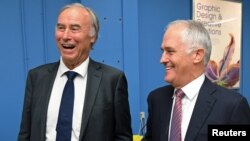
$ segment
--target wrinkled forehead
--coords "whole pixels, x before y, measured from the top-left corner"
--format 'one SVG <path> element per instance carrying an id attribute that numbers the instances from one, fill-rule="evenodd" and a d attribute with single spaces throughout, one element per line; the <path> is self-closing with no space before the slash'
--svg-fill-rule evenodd
<path id="1" fill-rule="evenodd" d="M 175 48 L 179 46 L 182 46 L 183 42 L 182 36 L 182 32 L 185 30 L 185 26 L 181 25 L 177 24 L 179 25 L 173 25 L 169 27 L 168 28 L 165 32 L 163 37 L 161 47 L 164 48 Z"/>
<path id="2" fill-rule="evenodd" d="M 168 30 L 167 28 L 166 33 L 168 33 L 172 35 L 178 35 L 182 33 L 187 27 L 187 25 L 183 23 L 177 23 L 175 24 L 174 24 L 168 27 Z"/>
<path id="3" fill-rule="evenodd" d="M 172 39 L 176 40 L 178 39 L 182 40 L 182 36 L 185 30 L 186 28 L 187 30 L 187 25 L 186 25 L 182 23 L 176 23 L 178 24 L 174 24 L 168 27 L 165 32 L 163 38 L 163 40 L 168 40 Z"/>
<path id="4" fill-rule="evenodd" d="M 69 7 L 71 8 L 67 8 L 62 11 L 59 15 L 58 18 L 58 22 L 62 22 L 66 20 L 67 21 L 76 21 L 86 23 L 90 23 L 91 21 L 89 12 L 85 9 L 80 7 Z"/>

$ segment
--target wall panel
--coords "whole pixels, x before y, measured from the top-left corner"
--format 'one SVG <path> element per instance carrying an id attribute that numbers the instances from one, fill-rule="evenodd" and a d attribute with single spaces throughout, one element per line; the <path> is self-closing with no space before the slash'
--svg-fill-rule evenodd
<path id="1" fill-rule="evenodd" d="M 20 105 L 22 105 L 23 93 L 16 93 L 22 91 L 23 91 L 24 82 L 25 76 L 25 68 L 23 50 L 22 43 L 23 45 L 22 39 L 21 26 L 20 21 L 21 23 L 21 17 L 19 9 L 20 9 L 20 2 L 18 1 L 14 3 L 8 0 L 0 1 L 0 20 L 1 18 L 0 25 L 0 32 L 1 30 L 0 38 L 1 44 L 0 67 L 0 116 L 0 139 L 3 140 L 10 140 L 8 139 L 14 140 L 14 138 L 17 133 L 17 126 L 19 126 Z"/>
<path id="2" fill-rule="evenodd" d="M 140 77 L 140 91 L 141 111 L 147 112 L 147 97 L 150 91 L 156 88 L 168 84 L 164 80 L 164 66 L 160 64 L 161 50 L 161 45 L 165 27 L 168 23 L 174 20 L 179 19 L 191 19 L 191 5 L 190 1 L 174 0 L 176 1 L 156 0 L 158 1 L 146 0 L 139 0 L 139 9 L 138 7 L 139 15 L 139 24 L 138 28 L 139 32 L 139 57 L 140 73 L 139 71 Z"/>
<path id="3" fill-rule="evenodd" d="M 123 54 L 122 33 L 122 5 L 121 0 L 101 0 L 103 1 L 95 0 L 83 0 L 82 3 L 87 6 L 93 9 L 98 17 L 99 18 L 100 28 L 99 37 L 91 53 L 91 56 L 95 59 L 99 61 L 116 67 L 120 69 L 123 69 Z"/>
<path id="4" fill-rule="evenodd" d="M 54 56 L 58 57 L 58 53 L 54 44 L 54 27 L 56 19 L 55 16 L 61 6 L 74 1 L 64 0 L 58 0 L 54 1 L 46 0 L 1 0 L 0 5 L 0 16 L 1 20 L 0 24 L 1 32 L 0 36 L 2 45 L 1 49 L 0 62 L 1 69 L 0 70 L 0 110 L 1 116 L 0 125 L 0 140 L 11 141 L 16 140 L 20 124 L 21 114 L 23 103 L 25 82 L 27 73 L 29 69 L 48 62 L 51 61 L 55 61 Z M 47 39 L 52 37 L 52 39 Z"/>

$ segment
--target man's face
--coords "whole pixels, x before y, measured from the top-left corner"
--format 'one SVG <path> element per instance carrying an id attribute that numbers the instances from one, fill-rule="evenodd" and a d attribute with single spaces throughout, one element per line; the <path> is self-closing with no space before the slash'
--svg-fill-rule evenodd
<path id="1" fill-rule="evenodd" d="M 89 55 L 89 53 L 91 49 L 91 44 L 95 42 L 95 37 L 91 37 L 90 34 L 91 26 L 92 23 L 90 15 L 85 9 L 78 7 L 74 7 L 72 8 L 68 8 L 61 12 L 58 18 L 55 35 L 56 39 L 57 46 L 59 50 L 63 60 L 67 67 L 71 68 L 72 69 L 80 65 Z"/>
<path id="2" fill-rule="evenodd" d="M 167 30 L 164 35 L 161 48 L 163 50 L 160 62 L 164 65 L 165 69 L 165 81 L 169 82 L 171 84 L 176 87 L 182 87 L 187 84 L 190 80 L 192 68 L 193 64 L 192 62 L 192 58 L 191 54 L 188 54 L 186 50 L 187 46 L 182 42 L 181 37 L 181 33 L 184 28 L 184 25 L 174 25 Z"/>

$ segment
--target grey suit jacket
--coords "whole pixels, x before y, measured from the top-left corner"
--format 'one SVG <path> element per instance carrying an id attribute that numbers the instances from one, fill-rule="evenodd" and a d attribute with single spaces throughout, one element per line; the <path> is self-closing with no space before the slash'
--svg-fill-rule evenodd
<path id="1" fill-rule="evenodd" d="M 250 109 L 247 100 L 241 95 L 235 92 L 219 86 L 212 83 L 206 78 L 200 90 L 190 121 L 185 137 L 185 141 L 208 141 L 208 125 L 213 124 L 250 124 Z M 149 114 L 147 122 L 147 131 L 143 140 L 144 141 L 168 141 L 168 135 L 170 119 L 171 112 L 173 99 L 172 98 L 174 91 L 174 87 L 169 85 L 157 89 L 151 92 L 148 97 L 148 110 Z"/>
<path id="2" fill-rule="evenodd" d="M 88 70 L 88 74 L 84 106 L 80 134 L 80 141 L 132 141 L 131 117 L 129 107 L 127 85 L 127 81 L 123 72 L 111 67 L 94 61 L 90 59 Z M 59 62 L 56 63 L 46 64 L 29 71 L 27 79 L 21 125 L 18 137 L 18 141 L 45 141 L 46 129 L 46 120 L 49 101 L 53 85 L 57 72 L 59 66 Z"/>

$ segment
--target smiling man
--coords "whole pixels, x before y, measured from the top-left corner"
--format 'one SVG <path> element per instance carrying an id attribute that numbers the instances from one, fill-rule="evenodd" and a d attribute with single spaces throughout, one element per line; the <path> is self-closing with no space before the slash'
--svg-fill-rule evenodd
<path id="1" fill-rule="evenodd" d="M 97 39 L 99 28 L 98 19 L 92 10 L 78 3 L 74 3 L 64 7 L 59 14 L 55 32 L 56 43 L 61 56 L 58 62 L 42 65 L 29 71 L 26 84 L 24 104 L 21 125 L 17 141 L 107 141 L 132 141 L 131 119 L 128 98 L 127 81 L 123 72 L 115 68 L 95 61 L 89 57 L 90 52 Z"/>
<path id="2" fill-rule="evenodd" d="M 165 70 L 165 75 L 164 80 L 170 84 L 156 89 L 151 92 L 148 97 L 148 108 L 147 131 L 142 141 L 204 141 L 208 140 L 208 125 L 215 125 L 250 124 L 250 109 L 246 98 L 232 90 L 227 89 L 212 83 L 204 74 L 205 68 L 210 58 L 211 48 L 211 41 L 208 32 L 200 22 L 189 20 L 178 20 L 170 23 L 164 35 L 161 47 L 162 51 L 162 55 L 160 61 L 163 65 Z"/>

